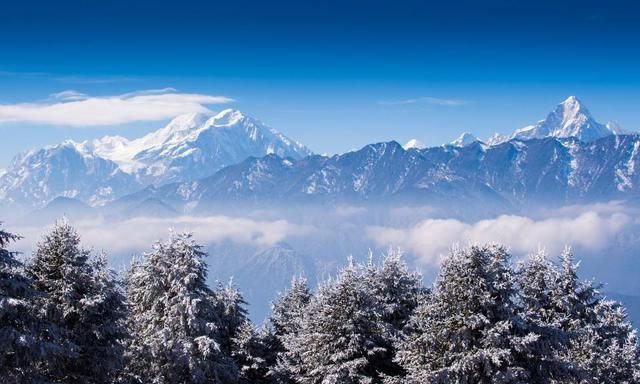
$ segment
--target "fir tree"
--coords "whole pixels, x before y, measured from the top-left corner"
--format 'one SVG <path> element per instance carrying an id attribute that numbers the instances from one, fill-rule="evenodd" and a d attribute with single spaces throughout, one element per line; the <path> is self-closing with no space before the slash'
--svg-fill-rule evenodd
<path id="1" fill-rule="evenodd" d="M 566 349 L 570 334 L 561 325 L 563 316 L 558 312 L 554 292 L 558 272 L 556 266 L 549 261 L 544 251 L 539 251 L 522 264 L 518 270 L 518 298 L 521 305 L 522 316 L 529 330 L 540 336 L 533 344 L 533 348 L 524 363 L 530 374 L 532 383 L 567 383 L 577 379 L 579 375 L 571 361 L 566 361 Z"/>
<path id="2" fill-rule="evenodd" d="M 291 286 L 288 291 L 281 295 L 272 305 L 272 315 L 269 320 L 274 330 L 275 335 L 280 338 L 285 335 L 293 334 L 297 333 L 300 326 L 300 321 L 304 312 L 312 297 L 312 295 L 307 283 L 306 279 L 302 277 L 292 278 Z"/>
<path id="3" fill-rule="evenodd" d="M 402 260 L 402 256 L 399 252 L 391 250 L 383 259 L 381 264 L 375 264 L 370 254 L 369 263 L 365 266 L 362 278 L 363 290 L 370 293 L 375 301 L 376 312 L 376 318 L 384 332 L 381 336 L 387 353 L 379 356 L 379 360 L 373 362 L 379 371 L 383 372 L 386 376 L 393 377 L 401 376 L 403 372 L 402 368 L 394 361 L 396 353 L 395 349 L 401 338 L 406 325 L 418 305 L 419 301 L 428 292 L 422 286 L 420 273 L 410 272 L 407 266 Z"/>
<path id="4" fill-rule="evenodd" d="M 43 315 L 52 325 L 47 336 L 50 338 L 59 337 L 63 340 L 61 347 L 64 352 L 59 358 L 59 365 L 47 367 L 50 379 L 68 382 L 109 383 L 114 380 L 121 365 L 124 309 L 121 295 L 118 291 L 115 280 L 107 271 L 103 260 L 98 262 L 101 270 L 96 272 L 93 264 L 89 258 L 91 252 L 81 247 L 79 236 L 73 227 L 66 222 L 61 222 L 56 224 L 50 232 L 46 234 L 38 245 L 28 271 L 36 290 L 41 293 L 38 305 Z"/>
<path id="5" fill-rule="evenodd" d="M 296 383 L 371 383 L 380 382 L 382 376 L 373 362 L 388 353 L 384 346 L 384 341 L 381 336 L 384 332 L 376 316 L 375 299 L 364 290 L 356 267 L 351 263 L 348 267 L 344 268 L 335 281 L 326 282 L 312 299 L 303 315 L 298 333 L 284 336 L 285 358 L 281 361 Z"/>
<path id="6" fill-rule="evenodd" d="M 509 256 L 504 248 L 496 246 L 481 247 L 473 246 L 465 250 L 457 249 L 445 260 L 432 294 L 418 308 L 411 321 L 412 334 L 407 337 L 400 350 L 398 360 L 407 369 L 407 382 L 415 383 L 528 383 L 529 374 L 521 361 L 537 339 L 537 335 L 526 333 L 513 300 L 515 290 L 512 271 L 509 266 Z"/>
<path id="7" fill-rule="evenodd" d="M 0 378 L 9 383 L 28 383 L 45 381 L 40 372 L 46 362 L 47 354 L 53 352 L 52 346 L 41 339 L 39 330 L 42 325 L 35 315 L 33 305 L 37 294 L 32 287 L 32 282 L 25 276 L 22 264 L 16 258 L 17 253 L 11 251 L 7 248 L 10 243 L 16 241 L 20 237 L 0 229 Z"/>
<path id="8" fill-rule="evenodd" d="M 568 249 L 561 255 L 561 263 L 554 287 L 554 299 L 561 329 L 569 333 L 569 338 L 563 358 L 575 365 L 581 375 L 577 378 L 587 382 L 600 383 L 631 383 L 638 382 L 638 370 L 640 365 L 636 333 L 626 317 L 626 313 L 619 303 L 605 300 L 598 290 L 598 286 L 588 281 L 581 281 L 578 276 L 578 265 L 574 260 L 573 253 Z"/>
<path id="9" fill-rule="evenodd" d="M 219 323 L 218 321 L 220 346 L 222 351 L 229 356 L 233 354 L 234 350 L 234 340 L 239 336 L 241 332 L 246 330 L 245 325 L 250 327 L 250 323 L 247 317 L 246 300 L 231 280 L 227 285 L 219 284 L 214 292 L 214 296 L 216 301 L 216 308 L 219 318 Z"/>
<path id="10" fill-rule="evenodd" d="M 134 263 L 127 277 L 127 292 L 131 313 L 129 321 L 132 339 L 128 349 L 128 372 L 133 378 L 145 383 L 233 383 L 237 381 L 237 369 L 230 356 L 223 351 L 220 341 L 222 320 L 215 294 L 206 285 L 206 265 L 203 259 L 205 254 L 189 234 L 172 234 L 167 242 L 157 242 L 152 252 L 146 255 L 143 261 Z"/>
<path id="11" fill-rule="evenodd" d="M 245 384 L 259 384 L 276 383 L 276 378 L 270 372 L 276 361 L 276 349 L 278 341 L 274 334 L 268 329 L 264 327 L 256 330 L 248 321 L 241 326 L 233 340 L 233 349 L 232 356 L 239 368 L 239 373 L 240 383 Z"/>
<path id="12" fill-rule="evenodd" d="M 291 367 L 299 364 L 295 359 L 295 354 L 286 354 L 284 344 L 286 338 L 292 338 L 297 336 L 301 326 L 303 315 L 306 310 L 308 305 L 312 298 L 312 294 L 308 286 L 305 278 L 302 277 L 292 278 L 291 287 L 272 304 L 272 314 L 269 320 L 273 330 L 273 347 L 276 358 L 275 364 L 271 364 L 269 375 L 280 383 L 293 383 L 293 378 L 287 367 Z"/>

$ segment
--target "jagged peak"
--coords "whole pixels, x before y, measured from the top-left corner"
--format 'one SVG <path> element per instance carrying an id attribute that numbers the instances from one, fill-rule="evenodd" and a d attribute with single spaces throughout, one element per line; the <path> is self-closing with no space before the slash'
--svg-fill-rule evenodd
<path id="1" fill-rule="evenodd" d="M 476 142 L 480 141 L 476 136 L 468 132 L 464 132 L 455 140 L 449 144 L 455 146 L 460 147 L 464 147 Z"/>
<path id="2" fill-rule="evenodd" d="M 415 149 L 422 149 L 426 148 L 426 145 L 417 139 L 413 138 L 406 142 L 403 146 L 404 150 Z"/>
<path id="3" fill-rule="evenodd" d="M 207 121 L 205 125 L 207 126 L 222 127 L 230 126 L 234 125 L 248 117 L 240 111 L 235 109 L 226 109 L 221 111 Z"/>

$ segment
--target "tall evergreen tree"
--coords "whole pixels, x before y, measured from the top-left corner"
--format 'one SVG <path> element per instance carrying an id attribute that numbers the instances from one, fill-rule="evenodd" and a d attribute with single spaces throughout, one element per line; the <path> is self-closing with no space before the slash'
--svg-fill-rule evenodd
<path id="1" fill-rule="evenodd" d="M 246 326 L 251 327 L 250 323 L 247 316 L 246 302 L 243 296 L 236 286 L 231 281 L 226 285 L 219 283 L 214 293 L 216 304 L 216 308 L 219 318 L 219 334 L 220 346 L 223 352 L 229 356 L 234 353 L 234 341 L 242 332 L 247 330 Z"/>
<path id="2" fill-rule="evenodd" d="M 382 376 L 373 362 L 388 353 L 381 335 L 385 332 L 376 318 L 376 304 L 372 295 L 364 290 L 356 267 L 353 263 L 343 269 L 336 280 L 325 283 L 311 301 L 304 312 L 298 333 L 285 335 L 284 340 L 286 352 L 283 361 L 295 382 L 303 384 L 320 383 L 375 383 L 381 381 Z"/>
<path id="3" fill-rule="evenodd" d="M 42 294 L 38 304 L 45 318 L 53 324 L 51 333 L 59 332 L 63 341 L 62 346 L 65 352 L 57 367 L 49 367 L 48 374 L 52 379 L 67 382 L 108 383 L 113 381 L 120 367 L 122 348 L 121 344 L 124 336 L 122 322 L 124 316 L 122 298 L 115 287 L 115 281 L 112 276 L 106 276 L 106 269 L 97 274 L 89 257 L 91 252 L 81 247 L 80 238 L 74 228 L 68 222 L 64 221 L 56 224 L 50 232 L 46 234 L 38 245 L 32 261 L 27 270 L 36 290 Z"/>
<path id="4" fill-rule="evenodd" d="M 237 334 L 233 340 L 233 347 L 232 356 L 239 368 L 239 382 L 243 384 L 258 384 L 277 383 L 276 377 L 270 373 L 276 362 L 277 354 L 277 345 L 278 341 L 274 334 L 268 328 L 264 327 L 256 330 L 249 321 L 240 327 Z"/>
<path id="5" fill-rule="evenodd" d="M 567 249 L 561 256 L 561 263 L 554 286 L 554 300 L 560 328 L 570 335 L 563 358 L 573 363 L 581 374 L 579 379 L 591 383 L 637 383 L 640 366 L 636 334 L 626 317 L 626 313 L 620 304 L 605 300 L 598 290 L 598 286 L 588 281 L 581 281 L 578 276 L 578 266 L 571 251 Z"/>
<path id="6" fill-rule="evenodd" d="M 377 369 L 389 377 L 396 377 L 404 375 L 401 366 L 394 361 L 396 353 L 396 345 L 400 342 L 405 326 L 414 312 L 420 300 L 427 294 L 427 290 L 423 288 L 420 274 L 416 272 L 410 272 L 407 266 L 402 260 L 400 252 L 391 250 L 383 258 L 380 264 L 375 263 L 370 255 L 369 262 L 365 267 L 362 278 L 363 290 L 370 293 L 375 301 L 376 312 L 376 318 L 384 332 L 381 336 L 387 353 L 379 356 L 378 360 L 373 362 Z"/>
<path id="7" fill-rule="evenodd" d="M 312 294 L 304 277 L 298 277 L 292 279 L 291 285 L 288 291 L 280 295 L 278 299 L 272 304 L 272 314 L 269 320 L 274 330 L 275 335 L 280 338 L 285 335 L 297 333 L 300 326 L 300 321 L 304 312 L 312 297 Z"/>
<path id="8" fill-rule="evenodd" d="M 529 373 L 521 362 L 537 336 L 526 332 L 513 299 L 515 292 L 512 270 L 509 265 L 509 256 L 504 248 L 496 246 L 473 246 L 468 249 L 455 249 L 444 262 L 433 292 L 418 308 L 411 322 L 412 331 L 401 347 L 398 360 L 407 370 L 407 381 L 411 383 L 528 383 Z"/>
<path id="9" fill-rule="evenodd" d="M 237 369 L 231 358 L 221 347 L 222 319 L 216 296 L 206 285 L 207 268 L 203 259 L 205 254 L 189 234 L 171 234 L 169 241 L 156 243 L 152 252 L 146 255 L 143 260 L 134 263 L 127 277 L 127 292 L 131 314 L 129 321 L 132 339 L 128 349 L 128 373 L 136 379 L 144 383 L 233 383 L 237 381 Z"/>
<path id="10" fill-rule="evenodd" d="M 561 326 L 562 316 L 558 311 L 554 294 L 554 285 L 557 281 L 557 267 L 549 261 L 544 251 L 541 250 L 520 265 L 518 271 L 518 298 L 521 305 L 522 316 L 528 328 L 540 337 L 533 343 L 534 347 L 524 363 L 531 376 L 529 380 L 533 383 L 567 383 L 577 380 L 579 376 L 574 364 L 566 360 L 566 350 L 570 334 Z"/>
<path id="11" fill-rule="evenodd" d="M 290 383 L 294 382 L 288 367 L 296 366 L 299 362 L 293 360 L 296 356 L 293 354 L 286 354 L 284 344 L 286 338 L 292 338 L 297 336 L 301 326 L 303 315 L 306 310 L 308 305 L 312 298 L 312 294 L 304 277 L 293 277 L 289 290 L 279 296 L 277 300 L 272 304 L 272 314 L 269 320 L 273 330 L 273 346 L 276 357 L 276 361 L 270 364 L 269 376 L 274 378 L 278 383 Z"/>
<path id="12" fill-rule="evenodd" d="M 39 331 L 41 323 L 34 314 L 34 309 L 33 305 L 37 294 L 33 289 L 31 281 L 25 276 L 22 264 L 16 258 L 17 253 L 9 250 L 8 245 L 20 237 L 0 229 L 0 378 L 9 383 L 28 383 L 45 381 L 41 371 L 46 363 L 47 353 L 53 352 L 52 346 L 42 339 Z"/>

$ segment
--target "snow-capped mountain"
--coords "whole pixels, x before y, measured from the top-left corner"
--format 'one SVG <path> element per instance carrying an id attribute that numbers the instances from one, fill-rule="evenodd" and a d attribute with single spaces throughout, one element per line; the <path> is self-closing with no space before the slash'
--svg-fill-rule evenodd
<path id="1" fill-rule="evenodd" d="M 135 177 L 122 171 L 115 162 L 85 151 L 72 141 L 67 141 L 61 144 L 27 152 L 14 158 L 6 173 L 0 176 L 0 202 L 5 205 L 14 205 L 34 207 L 42 207 L 55 198 L 60 196 L 74 198 L 93 205 L 99 205 L 142 187 Z"/>
<path id="2" fill-rule="evenodd" d="M 466 132 L 464 132 L 455 140 L 450 143 L 450 145 L 460 147 L 465 147 L 480 140 L 477 137 L 470 133 Z"/>
<path id="3" fill-rule="evenodd" d="M 300 160 L 286 159 L 271 155 L 261 158 L 250 158 L 239 164 L 224 168 L 212 176 L 194 182 L 169 184 L 160 188 L 150 187 L 123 200 L 131 204 L 153 197 L 164 201 L 181 210 L 202 209 L 235 201 L 244 203 L 277 201 L 302 202 L 335 201 L 407 201 L 433 204 L 457 201 L 500 212 L 536 204 L 559 205 L 563 204 L 640 198 L 640 135 L 610 135 L 587 144 L 574 138 L 564 139 L 553 138 L 533 139 L 526 141 L 515 140 L 492 146 L 487 146 L 477 141 L 465 146 L 445 146 L 414 150 L 406 150 L 396 142 L 372 144 L 354 152 L 329 157 L 313 156 Z"/>
<path id="4" fill-rule="evenodd" d="M 636 173 L 640 144 L 638 135 L 620 135 L 621 129 L 615 124 L 604 125 L 597 123 L 576 97 L 570 97 L 539 123 L 516 131 L 509 138 L 495 138 L 484 143 L 467 132 L 448 145 L 424 148 L 414 139 L 403 147 L 395 142 L 372 144 L 358 150 L 335 156 L 313 156 L 307 148 L 254 119 L 233 110 L 226 110 L 212 116 L 192 114 L 177 117 L 164 128 L 134 140 L 114 136 L 78 143 L 71 141 L 18 155 L 0 179 L 0 203 L 42 207 L 58 196 L 74 198 L 94 206 L 117 200 L 117 206 L 136 212 L 152 207 L 162 215 L 218 202 L 280 200 L 284 198 L 302 201 L 329 200 L 367 200 L 392 199 L 430 201 L 448 201 L 453 198 L 470 202 L 479 201 L 487 208 L 507 208 L 544 200 L 558 203 L 640 197 L 640 180 Z"/>
<path id="5" fill-rule="evenodd" d="M 497 144 L 515 139 L 522 140 L 538 139 L 547 137 L 564 138 L 568 138 L 572 137 L 585 142 L 590 142 L 611 135 L 625 133 L 617 123 L 611 122 L 605 125 L 597 122 L 583 105 L 581 101 L 575 96 L 570 96 L 556 107 L 545 119 L 541 120 L 534 124 L 518 129 L 508 136 L 495 135 L 487 141 L 490 144 Z"/>
<path id="6" fill-rule="evenodd" d="M 191 180 L 206 176 L 225 166 L 237 163 L 250 156 L 263 156 L 267 154 L 276 154 L 283 157 L 301 158 L 312 153 L 305 146 L 288 138 L 276 130 L 236 110 L 228 109 L 213 116 L 201 114 L 189 114 L 176 117 L 165 127 L 141 138 L 129 141 L 120 137 L 107 137 L 82 144 L 89 150 L 118 164 L 123 171 L 135 175 L 144 183 L 162 184 L 167 182 Z"/>
<path id="7" fill-rule="evenodd" d="M 93 205 L 100 205 L 150 184 L 160 185 L 168 182 L 193 180 L 207 176 L 226 166 L 235 164 L 251 156 L 263 156 L 269 154 L 299 159 L 312 153 L 305 146 L 285 136 L 276 130 L 238 111 L 229 109 L 212 116 L 201 114 L 189 114 L 176 117 L 165 127 L 140 138 L 132 140 L 116 136 L 81 142 L 66 141 L 62 144 L 28 152 L 17 156 L 4 174 L 0 175 L 0 202 L 39 207 L 58 196 L 72 197 Z"/>
<path id="8" fill-rule="evenodd" d="M 403 146 L 403 147 L 405 150 L 412 149 L 422 149 L 426 148 L 426 145 L 425 145 L 420 141 L 416 139 L 410 139 L 410 140 L 406 142 Z"/>

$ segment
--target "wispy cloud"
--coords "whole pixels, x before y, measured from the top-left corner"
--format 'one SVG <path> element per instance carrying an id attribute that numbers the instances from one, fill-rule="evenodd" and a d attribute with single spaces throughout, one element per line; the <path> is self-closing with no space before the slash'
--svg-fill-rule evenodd
<path id="1" fill-rule="evenodd" d="M 52 95 L 45 101 L 29 103 L 5 104 L 0 104 L 0 123 L 29 123 L 83 127 L 115 125 L 141 121 L 156 121 L 174 117 L 182 113 L 201 112 L 209 112 L 207 105 L 230 103 L 235 100 L 225 96 L 189 93 L 181 93 L 171 88 L 155 90 L 146 90 L 111 96 L 92 96 L 72 90 L 63 91 Z"/>
<path id="2" fill-rule="evenodd" d="M 468 105 L 470 101 L 458 99 L 450 99 L 431 97 L 419 97 L 415 98 L 401 100 L 381 101 L 378 102 L 379 105 L 398 105 L 421 104 L 425 104 L 443 106 L 461 106 Z"/>

